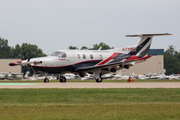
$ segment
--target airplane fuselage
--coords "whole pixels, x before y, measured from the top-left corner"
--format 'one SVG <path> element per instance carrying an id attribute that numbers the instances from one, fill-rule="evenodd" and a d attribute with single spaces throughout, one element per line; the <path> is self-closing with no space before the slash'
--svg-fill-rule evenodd
<path id="1" fill-rule="evenodd" d="M 40 71 L 51 73 L 57 73 L 72 72 L 76 72 L 76 69 L 80 67 L 85 67 L 102 65 L 114 62 L 119 62 L 124 59 L 131 57 L 131 55 L 120 53 L 114 51 L 108 50 L 99 50 L 101 51 L 95 50 L 58 50 L 53 53 L 58 53 L 56 54 L 52 54 L 46 57 L 34 58 L 30 60 L 28 64 L 30 63 L 35 70 Z M 43 63 L 38 64 L 34 64 L 35 61 L 40 61 Z M 65 54 L 65 56 L 58 55 L 62 53 L 63 54 Z M 24 64 L 27 62 L 25 61 L 21 63 Z"/>

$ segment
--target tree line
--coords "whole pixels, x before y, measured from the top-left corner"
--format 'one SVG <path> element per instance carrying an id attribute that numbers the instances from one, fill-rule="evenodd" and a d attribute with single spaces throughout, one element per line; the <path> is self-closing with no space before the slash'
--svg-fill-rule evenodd
<path id="1" fill-rule="evenodd" d="M 47 55 L 44 53 L 43 53 L 42 49 L 38 48 L 38 46 L 37 45 L 27 44 L 29 43 L 24 43 L 21 45 L 18 44 L 14 47 L 9 46 L 8 44 L 8 40 L 0 37 L 0 58 L 16 58 L 25 59 L 24 56 L 25 54 L 26 58 L 30 57 L 33 53 L 35 53 L 33 57 L 42 57 Z M 175 46 L 171 45 L 170 45 L 166 51 L 164 53 L 164 67 L 166 70 L 166 74 L 170 74 L 174 73 L 176 74 L 180 72 L 180 50 L 179 52 L 175 50 Z M 114 47 L 111 47 L 108 45 L 102 42 L 98 44 L 94 44 L 92 48 L 87 48 L 89 47 L 83 46 L 82 45 L 81 50 L 84 49 L 99 49 L 101 46 L 101 49 L 111 49 Z M 75 46 L 69 46 L 69 49 L 79 49 Z"/>
<path id="2" fill-rule="evenodd" d="M 16 58 L 25 59 L 24 56 L 24 54 L 27 58 L 29 57 L 34 53 L 36 53 L 32 56 L 35 57 L 42 57 L 47 55 L 43 53 L 42 49 L 38 48 L 38 46 L 37 45 L 27 44 L 29 43 L 24 43 L 21 45 L 18 44 L 14 47 L 9 46 L 8 44 L 8 40 L 0 37 L 0 58 Z"/>
<path id="3" fill-rule="evenodd" d="M 98 48 L 105 49 L 112 49 L 114 47 L 111 47 L 108 45 L 102 42 L 98 44 L 94 44 L 92 48 L 87 48 L 89 47 L 83 46 L 82 45 L 81 50 L 86 49 L 100 49 Z M 70 47 L 68 48 L 73 50 L 74 49 L 79 49 L 75 46 L 68 46 Z"/>
<path id="4" fill-rule="evenodd" d="M 165 51 L 164 56 L 164 69 L 166 69 L 166 74 L 172 74 L 172 73 L 176 74 L 180 72 L 180 50 L 179 52 L 175 50 L 175 46 L 171 45 L 167 47 L 169 48 Z"/>

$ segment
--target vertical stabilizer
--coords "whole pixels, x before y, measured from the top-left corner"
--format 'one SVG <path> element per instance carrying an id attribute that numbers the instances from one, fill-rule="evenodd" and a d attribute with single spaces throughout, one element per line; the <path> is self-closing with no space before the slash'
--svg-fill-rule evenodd
<path id="1" fill-rule="evenodd" d="M 133 46 L 134 48 L 134 50 L 129 52 L 128 54 L 131 55 L 137 55 L 135 56 L 143 57 L 147 55 L 149 51 L 149 47 L 150 48 L 153 36 L 160 36 L 169 35 L 173 35 L 169 33 L 161 33 L 159 34 L 144 34 L 130 35 L 126 35 L 126 37 L 140 37 L 140 40 Z"/>

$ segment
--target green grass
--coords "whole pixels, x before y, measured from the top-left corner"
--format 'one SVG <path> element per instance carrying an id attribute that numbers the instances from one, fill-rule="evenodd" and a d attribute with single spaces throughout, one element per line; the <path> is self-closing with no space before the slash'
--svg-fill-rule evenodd
<path id="1" fill-rule="evenodd" d="M 122 119 L 126 120 L 131 119 L 150 119 L 148 120 L 157 119 L 155 120 L 164 119 L 180 119 L 180 89 L 177 88 L 173 89 L 158 88 L 150 89 L 140 89 L 121 88 L 117 89 L 0 89 L 0 119 L 4 120 L 11 119 L 58 119 L 90 119 L 88 120 L 97 119 Z"/>

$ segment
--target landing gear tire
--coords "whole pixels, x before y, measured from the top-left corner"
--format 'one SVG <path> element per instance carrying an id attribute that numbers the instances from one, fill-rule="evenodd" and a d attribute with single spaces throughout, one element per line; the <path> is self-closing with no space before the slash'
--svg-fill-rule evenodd
<path id="1" fill-rule="evenodd" d="M 44 81 L 44 83 L 49 83 L 49 79 L 47 78 L 45 78 Z"/>
<path id="2" fill-rule="evenodd" d="M 100 77 L 101 78 L 97 78 L 96 81 L 98 83 L 102 82 L 102 78 Z"/>
<path id="3" fill-rule="evenodd" d="M 61 77 L 60 80 L 60 82 L 65 83 L 66 82 L 66 78 L 65 77 Z"/>

